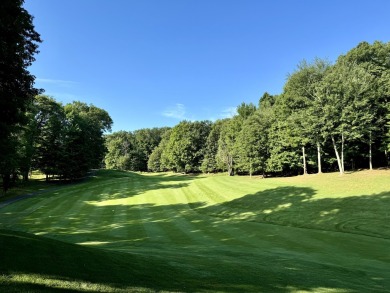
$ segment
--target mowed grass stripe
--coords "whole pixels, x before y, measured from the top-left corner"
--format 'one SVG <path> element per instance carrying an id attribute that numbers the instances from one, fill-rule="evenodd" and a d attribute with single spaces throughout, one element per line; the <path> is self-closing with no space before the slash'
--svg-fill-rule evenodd
<path id="1" fill-rule="evenodd" d="M 105 193 L 105 189 L 101 190 L 97 187 L 91 188 L 84 188 L 81 185 L 79 190 L 72 188 L 68 192 L 61 194 L 65 201 L 65 203 L 62 207 L 62 214 L 59 221 L 52 226 L 53 233 L 64 234 L 75 242 L 96 239 L 96 234 L 99 234 L 102 230 L 102 216 L 103 210 L 91 206 L 89 203 L 100 199 L 101 195 Z M 60 228 L 64 226 L 64 229 Z"/>
<path id="2" fill-rule="evenodd" d="M 153 220 L 155 224 L 159 226 L 161 232 L 169 238 L 171 247 L 186 246 L 193 245 L 199 241 L 194 239 L 190 234 L 192 229 L 191 225 L 188 223 L 184 217 L 187 207 L 182 204 L 167 204 L 163 205 L 160 201 L 160 204 L 152 208 L 154 210 L 153 215 Z M 172 202 L 173 193 L 176 191 L 172 190 L 172 193 L 166 194 L 157 194 L 157 192 L 152 192 L 157 196 L 168 196 L 170 201 Z"/>
<path id="3" fill-rule="evenodd" d="M 127 181 L 115 179 L 114 180 L 118 183 L 109 185 L 105 184 L 104 189 L 100 192 L 99 196 L 92 201 L 87 202 L 86 206 L 89 210 L 89 217 L 84 217 L 84 221 L 79 224 L 89 227 L 92 232 L 87 238 L 79 239 L 80 243 L 89 244 L 100 245 L 104 247 L 111 248 L 117 242 L 127 241 L 130 235 L 138 238 L 138 236 L 127 230 L 129 214 L 133 214 L 138 211 L 130 206 L 122 204 L 113 204 L 111 201 L 117 197 L 122 198 L 128 189 Z M 109 202 L 110 204 L 105 205 L 104 202 Z"/>
<path id="4" fill-rule="evenodd" d="M 5 215 L 5 219 L 3 217 L 1 223 L 6 226 L 10 227 L 17 226 L 23 226 L 24 222 L 29 227 L 30 222 L 26 220 L 30 215 L 34 213 L 38 210 L 43 209 L 45 205 L 50 205 L 59 198 L 51 193 L 47 193 L 49 194 L 45 194 L 38 196 L 34 197 L 25 199 L 16 203 L 3 207 L 0 211 L 1 214 Z M 17 211 L 12 207 L 16 204 L 20 207 Z"/>
<path id="5" fill-rule="evenodd" d="M 261 233 L 265 226 L 258 226 L 254 223 L 249 223 L 241 220 L 246 218 L 242 216 L 237 220 L 232 220 L 232 218 L 226 217 L 216 217 L 208 211 L 204 214 L 201 210 L 210 208 L 202 206 L 194 209 L 192 213 L 196 213 L 196 220 L 192 221 L 200 228 L 197 229 L 203 229 L 203 233 L 210 235 L 219 241 L 218 245 L 220 249 L 224 249 L 223 245 L 229 245 L 230 249 L 233 246 L 238 246 L 247 247 L 250 251 L 257 247 L 262 247 L 264 239 L 268 241 L 274 237 L 279 229 L 279 227 L 275 225 L 269 226 L 270 233 Z M 196 181 L 196 189 L 184 188 L 179 191 L 185 193 L 187 198 L 191 198 L 193 199 L 197 197 L 199 193 L 199 188 L 206 191 L 201 198 L 205 200 L 205 194 L 207 196 L 207 192 L 214 192 L 206 186 L 206 181 Z M 213 201 L 212 197 L 207 197 L 209 205 Z M 288 238 L 283 238 L 281 242 L 289 242 Z M 219 211 L 219 216 L 224 213 Z M 290 235 L 294 239 L 295 235 Z"/>
<path id="6" fill-rule="evenodd" d="M 41 230 L 40 235 L 49 233 L 50 237 L 62 239 L 66 237 L 73 242 L 75 242 L 83 235 L 92 233 L 89 231 L 90 226 L 86 226 L 83 222 L 84 218 L 88 218 L 89 213 L 89 209 L 86 209 L 86 205 L 84 201 L 95 198 L 95 195 L 91 189 L 75 194 L 74 192 L 61 194 L 64 200 L 64 205 L 59 204 L 62 208 L 57 215 L 52 216 L 49 210 L 46 215 L 49 219 L 49 222 L 46 229 L 40 226 Z"/>
<path id="7" fill-rule="evenodd" d="M 203 238 L 207 240 L 208 239 L 212 239 L 213 241 L 207 244 L 212 244 L 216 247 L 223 248 L 222 246 L 229 245 L 248 245 L 243 241 L 241 236 L 237 237 L 238 235 L 230 232 L 235 228 L 230 226 L 227 230 L 222 229 L 219 225 L 219 220 L 217 224 L 214 218 L 209 216 L 201 213 L 199 213 L 198 206 L 193 202 L 191 203 L 187 202 L 188 209 L 183 215 L 183 217 L 190 226 L 191 224 L 191 230 L 186 231 L 196 231 L 198 233 L 202 233 L 204 234 Z M 187 188 L 183 188 L 179 190 L 178 189 L 177 193 L 183 194 L 186 199 L 190 198 L 194 198 L 198 194 L 195 190 L 195 193 L 191 190 Z M 197 236 L 192 232 L 190 233 L 192 238 Z"/>
<path id="8" fill-rule="evenodd" d="M 108 205 L 106 206 L 97 204 L 106 200 L 110 200 L 118 191 L 122 186 L 123 182 L 120 178 L 115 178 L 116 184 L 104 184 L 104 188 L 99 192 L 99 186 L 96 187 L 97 196 L 91 201 L 87 201 L 85 205 L 85 211 L 88 215 L 80 222 L 80 228 L 84 227 L 88 227 L 92 234 L 83 241 L 88 242 L 103 242 L 101 243 L 111 242 L 117 239 L 123 239 L 128 234 L 123 232 L 121 228 L 126 220 L 125 212 L 120 205 Z"/>
<path id="9" fill-rule="evenodd" d="M 173 291 L 269 292 L 273 291 L 290 292 L 386 292 L 390 286 L 390 240 L 355 234 L 366 230 L 377 231 L 373 226 L 388 227 L 386 211 L 390 205 L 390 191 L 377 191 L 373 189 L 371 194 L 362 195 L 359 191 L 348 196 L 326 197 L 326 191 L 319 190 L 318 183 L 310 176 L 304 178 L 296 177 L 297 183 L 278 178 L 261 180 L 256 178 L 219 176 L 186 176 L 167 174 L 150 174 L 118 173 L 112 172 L 110 179 L 92 180 L 81 189 L 73 187 L 60 195 L 66 199 L 66 209 L 74 209 L 79 215 L 76 221 L 64 222 L 62 234 L 51 233 L 46 236 L 54 236 L 65 241 L 126 252 L 143 257 L 147 260 L 156 260 L 192 276 L 181 283 L 186 285 Z M 58 202 L 54 201 L 40 211 L 48 216 L 50 207 L 56 209 L 60 216 L 72 214 L 67 210 L 58 209 Z M 37 212 L 30 215 L 31 221 L 22 227 L 34 229 L 33 218 L 42 216 Z M 169 270 L 164 270 L 167 274 L 168 283 L 182 278 L 169 276 Z M 18 203 L 14 203 L 8 212 L 18 212 Z M 345 231 L 337 232 L 335 227 L 341 223 Z M 150 278 L 153 283 L 161 277 L 157 276 Z M 325 173 L 323 181 L 328 178 Z M 198 281 L 194 286 L 193 279 Z M 76 230 L 82 233 L 72 233 Z"/>
<path id="10" fill-rule="evenodd" d="M 228 176 L 230 177 L 222 176 L 216 176 L 213 178 L 208 178 L 207 185 L 214 186 L 214 190 L 218 190 L 223 193 L 224 197 L 229 199 L 233 199 L 258 192 L 266 189 L 274 187 L 276 185 L 270 185 L 267 180 L 259 179 L 255 177 L 251 178 L 247 177 Z"/>
<path id="11" fill-rule="evenodd" d="M 201 235 L 194 235 L 197 230 L 192 224 L 188 218 L 188 214 L 190 211 L 188 204 L 184 195 L 182 189 L 177 188 L 173 188 L 166 191 L 165 195 L 166 203 L 163 207 L 166 213 L 170 218 L 169 226 L 166 225 L 165 229 L 172 232 L 171 238 L 174 239 L 176 245 L 195 245 L 203 242 L 203 237 L 198 237 Z"/>
<path id="12" fill-rule="evenodd" d="M 181 234 L 186 236 L 189 241 L 189 244 L 194 245 L 207 245 L 211 247 L 215 247 L 223 244 L 219 240 L 219 233 L 208 233 L 209 231 L 207 223 L 203 220 L 199 219 L 199 215 L 192 210 L 188 202 L 184 201 L 185 199 L 184 193 L 183 189 L 174 189 L 172 195 L 174 200 L 171 205 L 166 205 L 164 209 L 170 210 L 170 214 L 176 214 L 173 220 L 171 225 L 177 228 L 181 233 Z"/>
<path id="13" fill-rule="evenodd" d="M 69 193 L 64 193 L 62 196 L 65 204 L 61 204 L 62 209 L 61 220 L 56 225 L 67 227 L 67 226 L 72 227 L 77 230 L 78 223 L 86 213 L 82 210 L 86 208 L 87 206 L 85 202 L 96 197 L 92 190 L 85 191 L 83 190 L 82 192 L 74 193 L 73 192 Z"/>
<path id="14" fill-rule="evenodd" d="M 116 183 L 115 185 L 111 185 L 104 184 L 103 189 L 100 185 L 96 187 L 96 191 L 100 191 L 94 199 L 86 202 L 85 209 L 90 213 L 89 217 L 93 219 L 93 224 L 96 225 L 96 228 L 99 228 L 99 224 L 103 224 L 101 228 L 112 228 L 122 222 L 118 217 L 118 215 L 121 215 L 120 205 L 113 206 L 111 205 L 103 206 L 105 205 L 99 205 L 99 203 L 104 201 L 109 200 L 116 195 L 117 191 L 122 187 L 123 182 L 119 179 L 115 179 Z M 88 217 L 83 219 L 88 223 Z M 111 229 L 106 229 L 110 231 L 107 235 L 113 230 Z M 118 222 L 114 221 L 118 218 Z"/>
<path id="15" fill-rule="evenodd" d="M 201 201 L 203 201 L 209 204 L 209 205 L 213 205 L 217 203 L 226 202 L 228 199 L 228 197 L 212 188 L 212 185 L 207 183 L 211 181 L 206 179 L 207 180 L 198 180 L 194 182 L 191 186 L 191 192 L 194 193 L 194 198 L 196 198 Z"/>
<path id="16" fill-rule="evenodd" d="M 162 227 L 157 223 L 160 221 L 164 221 L 167 219 L 166 216 L 162 215 L 161 212 L 155 211 L 156 194 L 151 191 L 147 191 L 141 196 L 135 196 L 134 198 L 136 202 L 140 217 L 140 221 L 142 222 L 144 229 L 147 235 L 148 242 L 161 245 L 172 242 L 172 241 Z M 134 188 L 139 188 L 141 183 L 138 181 L 133 181 Z"/>
<path id="17" fill-rule="evenodd" d="M 146 228 L 146 230 L 153 226 L 154 237 L 170 241 L 171 245 L 206 245 L 215 246 L 222 245 L 215 238 L 208 235 L 202 227 L 204 227 L 204 223 L 200 223 L 196 225 L 192 223 L 197 217 L 189 207 L 186 198 L 183 194 L 183 188 L 177 188 L 173 187 L 171 188 L 148 191 L 144 196 L 144 200 L 143 204 L 148 204 L 147 210 L 152 211 L 147 218 L 149 223 Z M 167 186 L 173 183 L 171 182 L 167 182 Z"/>
<path id="18" fill-rule="evenodd" d="M 39 229 L 40 225 L 47 227 L 46 219 L 51 220 L 46 213 L 52 211 L 54 205 L 54 208 L 61 207 L 62 210 L 62 204 L 64 199 L 61 193 L 57 191 L 52 192 L 54 193 L 49 193 L 34 197 L 23 200 L 19 202 L 20 206 L 21 212 L 14 212 L 12 205 L 3 208 L 0 212 L 5 213 L 9 213 L 11 216 L 8 225 L 12 226 L 15 225 L 20 226 L 21 230 L 25 230 L 21 227 L 26 227 L 30 228 L 32 224 Z M 12 210 L 11 212 L 8 210 Z"/>
<path id="19" fill-rule="evenodd" d="M 211 244 L 214 240 L 208 237 L 198 229 L 192 225 L 192 223 L 188 220 L 186 215 L 188 215 L 189 209 L 187 204 L 183 203 L 181 196 L 176 194 L 181 189 L 176 189 L 172 189 L 164 190 L 164 192 L 157 191 L 155 190 L 148 192 L 148 202 L 154 202 L 159 203 L 149 207 L 150 213 L 149 221 L 150 221 L 159 228 L 160 238 L 166 238 L 165 241 L 169 241 L 171 245 L 175 246 L 204 244 L 207 243 Z"/>
<path id="20" fill-rule="evenodd" d="M 300 186 L 294 187 L 283 185 L 276 187 L 270 188 L 270 183 L 278 182 L 281 179 L 257 180 L 245 178 L 241 181 L 249 184 L 247 186 L 261 186 L 257 192 L 251 192 L 245 195 L 239 192 L 240 188 L 232 188 L 231 194 L 236 193 L 236 197 L 233 197 L 224 203 L 214 204 L 204 208 L 200 208 L 198 211 L 223 218 L 252 221 L 282 225 L 287 226 L 302 227 L 332 231 L 336 231 L 383 237 L 388 237 L 390 230 L 387 225 L 390 221 L 389 214 L 383 207 L 383 200 L 377 200 L 383 198 L 386 202 L 386 194 L 384 199 L 381 194 L 367 196 L 341 197 L 337 199 L 324 197 L 318 198 L 316 189 L 306 186 Z M 367 220 L 370 224 L 373 219 L 379 219 L 375 225 L 367 224 Z M 238 179 L 224 179 L 231 183 Z M 197 186 L 208 181 L 198 181 Z M 217 182 L 224 177 L 216 177 Z M 335 220 L 340 223 L 335 225 Z M 352 214 L 354 219 L 350 219 Z M 337 218 L 333 216 L 337 214 Z"/>

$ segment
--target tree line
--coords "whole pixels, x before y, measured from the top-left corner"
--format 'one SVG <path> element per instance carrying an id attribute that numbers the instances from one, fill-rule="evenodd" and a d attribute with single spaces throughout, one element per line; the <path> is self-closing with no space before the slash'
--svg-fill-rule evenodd
<path id="1" fill-rule="evenodd" d="M 1 182 L 4 193 L 20 177 L 27 181 L 31 170 L 39 170 L 45 174 L 47 179 L 54 176 L 63 179 L 75 179 L 83 176 L 92 168 L 101 167 L 106 150 L 103 133 L 111 129 L 112 119 L 105 110 L 80 102 L 75 102 L 63 105 L 52 98 L 41 94 L 43 90 L 34 88 L 35 77 L 27 70 L 35 60 L 39 45 L 42 41 L 33 24 L 33 18 L 23 7 L 24 0 L 2 0 L 0 4 L 0 42 L 1 46 L 0 55 L 0 168 Z"/>
<path id="2" fill-rule="evenodd" d="M 390 90 L 390 43 L 377 42 L 370 44 L 364 41 L 344 55 L 340 56 L 334 64 L 322 59 L 316 59 L 311 62 L 302 61 L 288 77 L 281 94 L 277 95 L 264 94 L 260 99 L 258 105 L 243 103 L 237 107 L 237 113 L 234 117 L 213 122 L 207 121 L 183 121 L 172 128 L 144 129 L 138 131 L 113 133 L 105 138 L 108 151 L 105 160 L 107 168 L 113 168 L 136 171 L 217 172 L 226 171 L 230 175 L 236 174 L 287 175 L 328 172 L 337 170 L 342 173 L 347 170 L 388 166 L 390 143 L 390 108 L 389 104 Z"/>
<path id="3" fill-rule="evenodd" d="M 277 95 L 264 94 L 260 99 L 258 105 L 243 103 L 237 107 L 237 113 L 234 117 L 213 122 L 207 121 L 183 121 L 171 128 L 167 127 L 137 130 L 132 132 L 121 131 L 108 135 L 103 135 L 111 129 L 112 119 L 105 110 L 80 102 L 63 105 L 34 87 L 35 77 L 27 70 L 35 60 L 41 38 L 34 28 L 31 15 L 22 7 L 23 0 L 2 0 L 0 4 L 0 166 L 1 183 L 5 192 L 19 176 L 27 180 L 31 170 L 40 170 L 49 179 L 54 176 L 64 179 L 75 179 L 83 176 L 92 168 L 102 167 L 136 171 L 215 172 L 227 171 L 229 175 L 237 174 L 288 175 L 339 170 L 340 174 L 347 170 L 388 166 L 390 143 L 390 43 L 376 42 L 372 44 L 364 42 L 338 58 L 335 64 L 319 59 L 309 62 L 303 61 L 287 79 L 281 94 Z"/>
<path id="4" fill-rule="evenodd" d="M 17 156 L 19 139 L 18 135 L 26 123 L 27 119 L 26 113 L 28 105 L 34 96 L 39 94 L 40 90 L 33 87 L 35 78 L 27 69 L 35 60 L 34 55 L 38 53 L 38 47 L 41 40 L 40 36 L 35 30 L 32 22 L 33 18 L 22 6 L 23 0 L 6 0 L 0 2 L 0 43 L 1 47 L 0 54 L 0 173 L 4 191 L 8 188 L 11 176 L 18 164 Z"/>
<path id="5" fill-rule="evenodd" d="M 20 175 L 24 180 L 28 180 L 31 170 L 38 170 L 46 175 L 46 181 L 54 177 L 63 180 L 71 180 L 83 177 L 92 169 L 101 167 L 106 151 L 103 133 L 111 130 L 112 120 L 106 111 L 95 106 L 76 101 L 63 105 L 51 97 L 41 94 L 34 97 L 25 112 L 26 122 L 19 130 L 13 133 L 13 146 L 14 152 L 7 155 L 10 162 L 8 172 L 8 180 L 15 181 Z M 14 182 L 7 182 L 6 187 Z"/>

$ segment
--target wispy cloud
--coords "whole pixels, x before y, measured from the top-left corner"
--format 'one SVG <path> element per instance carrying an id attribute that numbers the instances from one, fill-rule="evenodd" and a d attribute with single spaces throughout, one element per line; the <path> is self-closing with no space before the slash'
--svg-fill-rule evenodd
<path id="1" fill-rule="evenodd" d="M 53 92 L 47 91 L 49 92 L 44 92 L 44 94 L 52 97 L 56 100 L 60 101 L 64 103 L 69 103 L 74 101 L 78 101 L 82 100 L 80 97 L 74 94 L 63 92 Z"/>
<path id="2" fill-rule="evenodd" d="M 197 114 L 197 118 L 192 115 L 188 113 L 186 107 L 182 104 L 178 103 L 173 106 L 169 107 L 166 108 L 162 113 L 163 116 L 180 120 L 197 121 L 201 120 L 200 116 L 205 116 L 204 114 L 199 116 Z M 224 109 L 220 112 L 220 113 L 215 116 L 214 116 L 207 118 L 207 119 L 211 121 L 215 121 L 219 119 L 230 118 L 237 114 L 237 107 L 229 107 Z"/>
<path id="3" fill-rule="evenodd" d="M 172 107 L 168 107 L 165 111 L 163 111 L 162 115 L 166 117 L 178 119 L 186 119 L 186 110 L 184 105 L 179 103 Z"/>
<path id="4" fill-rule="evenodd" d="M 237 114 L 237 107 L 229 107 L 225 109 L 224 109 L 220 115 L 221 118 L 230 118 Z"/>
<path id="5" fill-rule="evenodd" d="M 65 80 L 54 79 L 40 78 L 36 78 L 35 80 L 37 83 L 48 84 L 56 85 L 61 86 L 69 86 L 78 84 L 79 83 L 75 81 Z"/>

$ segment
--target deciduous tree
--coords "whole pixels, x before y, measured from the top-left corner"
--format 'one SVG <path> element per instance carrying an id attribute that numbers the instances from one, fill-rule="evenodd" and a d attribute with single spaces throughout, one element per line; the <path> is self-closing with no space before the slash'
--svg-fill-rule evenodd
<path id="1" fill-rule="evenodd" d="M 36 32 L 33 23 L 33 18 L 22 6 L 24 1 L 20 0 L 4 0 L 0 2 L 0 118 L 0 173 L 3 179 L 3 186 L 4 192 L 9 188 L 10 176 L 17 166 L 17 153 L 18 141 L 17 137 L 21 125 L 26 125 L 26 118 L 25 113 L 34 96 L 38 94 L 38 90 L 34 88 L 34 83 L 35 77 L 28 71 L 28 67 L 35 61 L 34 55 L 38 53 L 38 45 L 41 41 L 39 34 Z"/>

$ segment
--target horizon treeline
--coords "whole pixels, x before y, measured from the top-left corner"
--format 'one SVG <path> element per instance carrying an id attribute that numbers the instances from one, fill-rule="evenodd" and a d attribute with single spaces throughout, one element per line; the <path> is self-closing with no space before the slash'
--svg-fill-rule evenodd
<path id="1" fill-rule="evenodd" d="M 237 114 L 231 118 L 214 121 L 183 121 L 171 128 L 167 127 L 137 130 L 132 132 L 122 131 L 104 135 L 107 131 L 111 131 L 112 119 L 105 110 L 77 101 L 63 106 L 51 97 L 42 95 L 43 90 L 34 88 L 35 77 L 28 70 L 35 60 L 39 45 L 42 41 L 33 24 L 33 18 L 23 7 L 23 0 L 0 2 L 0 18 L 4 20 L 0 28 L 0 39 L 2 46 L 0 53 L 0 165 L 1 184 L 4 192 L 21 177 L 26 181 L 33 170 L 38 170 L 45 174 L 47 179 L 53 177 L 70 180 L 82 177 L 92 168 L 102 167 L 133 171 L 216 172 L 227 171 L 229 175 L 237 174 L 288 175 L 318 172 L 339 171 L 388 166 L 390 145 L 390 43 L 376 42 L 370 44 L 364 41 L 344 55 L 340 56 L 334 64 L 322 59 L 316 59 L 311 62 L 302 61 L 288 77 L 281 94 L 277 95 L 263 94 L 258 105 L 243 103 L 237 107 Z"/>
<path id="2" fill-rule="evenodd" d="M 104 136 L 104 131 L 111 131 L 112 119 L 106 111 L 92 105 L 77 101 L 63 105 L 48 95 L 36 95 L 29 106 L 26 114 L 28 121 L 15 138 L 15 144 L 18 150 L 14 157 L 15 165 L 13 171 L 15 179 L 19 173 L 26 181 L 32 170 L 38 170 L 46 175 L 47 181 L 52 177 L 67 180 L 76 179 L 85 176 L 92 168 L 100 168 L 106 152 Z"/>
<path id="3" fill-rule="evenodd" d="M 243 103 L 237 107 L 237 114 L 231 118 L 214 121 L 182 121 L 173 127 L 143 129 L 132 132 L 121 131 L 106 135 L 106 146 L 108 151 L 105 158 L 105 168 L 136 171 L 169 171 L 191 173 L 201 172 L 210 173 L 226 171 L 229 175 L 238 174 L 268 174 L 280 176 L 322 172 L 353 170 L 361 168 L 388 167 L 390 140 L 390 43 L 377 42 L 370 44 L 364 41 L 344 55 L 340 56 L 334 64 L 322 59 L 316 59 L 312 62 L 302 61 L 288 77 L 281 94 L 273 96 L 266 92 L 260 99 L 258 105 Z"/>

